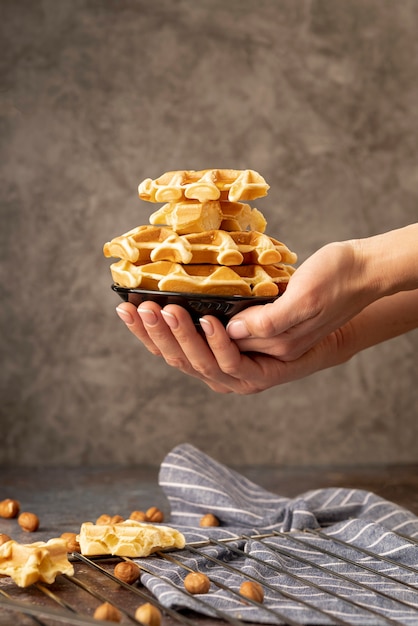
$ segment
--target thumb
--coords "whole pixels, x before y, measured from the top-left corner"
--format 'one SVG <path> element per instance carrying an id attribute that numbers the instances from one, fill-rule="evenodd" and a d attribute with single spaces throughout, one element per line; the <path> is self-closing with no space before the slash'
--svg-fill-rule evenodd
<path id="1" fill-rule="evenodd" d="M 295 307 L 290 305 L 291 299 L 286 299 L 286 291 L 283 295 L 272 303 L 258 306 L 252 306 L 233 317 L 226 327 L 226 331 L 231 339 L 243 339 L 251 337 L 268 338 L 280 334 L 297 323 Z"/>

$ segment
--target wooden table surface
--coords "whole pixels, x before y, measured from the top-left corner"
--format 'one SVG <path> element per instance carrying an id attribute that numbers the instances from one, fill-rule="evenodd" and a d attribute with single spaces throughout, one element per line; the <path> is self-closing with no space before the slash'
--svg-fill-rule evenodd
<path id="1" fill-rule="evenodd" d="M 168 503 L 158 484 L 158 470 L 154 468 L 139 467 L 43 468 L 34 469 L 2 467 L 0 471 L 0 500 L 7 498 L 18 499 L 22 509 L 36 513 L 40 520 L 39 530 L 34 533 L 26 533 L 20 529 L 15 519 L 9 520 L 0 518 L 0 533 L 5 533 L 21 543 L 43 541 L 67 531 L 78 532 L 81 523 L 88 520 L 93 521 L 103 513 L 128 517 L 133 510 L 144 510 L 154 505 L 162 509 L 168 517 L 169 513 Z M 277 494 L 293 497 L 311 489 L 330 487 L 356 488 L 371 491 L 418 514 L 418 463 L 417 465 L 340 468 L 233 467 L 252 481 Z M 10 611 L 0 608 L 0 626 L 12 624 Z M 32 592 L 29 588 L 19 592 L 18 596 L 22 601 L 32 602 Z M 196 624 L 213 624 L 216 620 L 197 618 Z M 33 619 L 22 616 L 21 624 L 34 624 Z M 5 584 L 6 579 L 0 579 L 0 591 Z M 173 624 L 171 618 L 165 618 L 164 624 Z"/>

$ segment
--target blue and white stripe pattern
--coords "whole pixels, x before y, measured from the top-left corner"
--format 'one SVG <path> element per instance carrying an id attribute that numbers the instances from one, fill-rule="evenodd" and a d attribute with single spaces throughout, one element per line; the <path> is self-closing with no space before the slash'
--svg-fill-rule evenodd
<path id="1" fill-rule="evenodd" d="M 170 524 L 182 531 L 188 544 L 211 539 L 211 545 L 171 553 L 172 561 L 151 556 L 144 564 L 149 573 L 142 576 L 142 581 L 165 606 L 178 609 L 187 608 L 223 619 L 276 624 L 284 623 L 293 624 L 418 625 L 418 518 L 410 512 L 367 491 L 340 488 L 318 489 L 292 499 L 272 494 L 188 444 L 173 448 L 161 465 L 159 481 L 171 505 Z M 183 580 L 187 572 L 183 566 L 204 572 L 212 579 L 209 594 L 194 597 L 184 593 Z M 238 593 L 241 583 L 253 576 L 264 584 L 265 598 L 261 606 L 243 602 Z M 218 528 L 199 528 L 199 519 L 210 511 L 222 522 Z M 234 541 L 222 543 L 225 539 L 238 538 Z"/>

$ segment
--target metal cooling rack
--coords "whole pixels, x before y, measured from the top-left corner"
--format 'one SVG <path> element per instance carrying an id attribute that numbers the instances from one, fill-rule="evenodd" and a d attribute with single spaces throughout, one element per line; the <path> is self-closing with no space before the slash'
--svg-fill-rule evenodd
<path id="1" fill-rule="evenodd" d="M 64 575 L 58 576 L 54 584 L 49 586 L 38 583 L 24 590 L 20 589 L 9 579 L 0 579 L 0 626 L 20 623 L 48 626 L 63 624 L 78 626 L 109 624 L 92 618 L 95 607 L 107 600 L 121 611 L 123 624 L 142 624 L 134 618 L 135 608 L 145 602 L 150 602 L 159 608 L 163 615 L 162 626 L 215 624 L 219 621 L 236 626 L 249 626 L 250 622 L 245 622 L 206 604 L 204 596 L 192 596 L 202 611 L 178 611 L 165 607 L 140 584 L 130 585 L 122 582 L 113 575 L 114 564 L 122 559 L 115 557 L 88 558 L 77 553 L 71 556 L 75 569 L 75 575 L 71 577 Z M 316 591 L 347 603 L 366 618 L 372 618 L 377 626 L 404 626 L 403 622 L 381 614 L 377 610 L 348 598 L 275 564 L 265 563 L 234 545 L 237 541 L 255 539 L 281 555 L 335 577 L 336 581 L 348 582 L 392 602 L 394 607 L 402 608 L 408 615 L 408 624 L 418 624 L 418 613 L 417 606 L 333 570 L 269 542 L 270 538 L 281 537 L 290 546 L 296 544 L 315 549 L 319 553 L 373 574 L 413 593 L 414 601 L 418 603 L 418 567 L 404 565 L 370 551 L 328 536 L 319 530 L 305 532 L 306 539 L 291 533 L 274 532 L 262 535 L 236 537 L 223 540 L 211 540 L 187 544 L 185 550 L 220 565 L 230 572 L 243 575 L 232 563 L 226 563 L 202 551 L 202 547 L 223 545 L 237 556 L 244 556 L 269 568 L 275 573 L 285 574 L 299 583 L 313 587 Z M 317 623 L 333 623 L 339 626 L 352 626 L 351 622 L 298 597 L 287 591 L 245 574 L 246 579 L 258 582 L 277 595 L 314 612 L 317 616 Z M 333 544 L 343 545 L 357 551 L 360 557 L 368 556 L 417 576 L 415 584 L 403 581 L 390 574 L 377 571 L 362 563 L 341 556 L 333 551 Z M 306 626 L 301 622 L 296 621 L 265 605 L 254 603 L 260 609 L 265 612 L 265 622 L 285 624 L 291 626 Z M 183 549 L 169 552 L 159 552 L 154 555 L 190 572 L 185 563 Z M 327 539 L 328 548 L 324 549 L 308 542 L 311 535 Z M 237 592 L 216 581 L 212 583 L 243 600 Z M 141 562 L 141 569 L 155 576 L 154 572 L 147 568 L 147 562 L 145 558 Z M 417 546 L 418 541 L 401 535 L 397 536 Z M 209 618 L 204 614 L 209 608 L 217 618 Z M 174 584 L 164 577 L 164 583 Z M 188 593 L 176 587 L 177 592 Z M 9 621 L 2 621 L 2 615 L 6 617 Z M 254 602 L 246 599 L 246 603 Z"/>

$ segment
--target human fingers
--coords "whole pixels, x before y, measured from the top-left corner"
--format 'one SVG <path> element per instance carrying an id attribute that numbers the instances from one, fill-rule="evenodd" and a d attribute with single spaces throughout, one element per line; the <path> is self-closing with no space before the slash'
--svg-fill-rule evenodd
<path id="1" fill-rule="evenodd" d="M 222 393 L 233 392 L 240 394 L 255 393 L 269 386 L 268 380 L 271 373 L 266 366 L 263 370 L 246 355 L 241 354 L 234 342 L 229 338 L 222 323 L 216 318 L 211 316 L 206 316 L 199 321 L 205 334 L 205 338 L 197 331 L 185 310 L 176 305 L 168 305 L 163 309 L 162 314 L 183 351 L 194 372 L 209 386 L 214 390 Z"/>
<path id="2" fill-rule="evenodd" d="M 142 304 L 139 308 L 130 303 L 123 303 L 118 306 L 116 310 L 119 316 L 133 335 L 154 355 L 164 358 L 167 364 L 176 368 L 191 376 L 202 379 L 213 390 L 220 393 L 229 393 L 230 389 L 223 386 L 215 381 L 207 381 L 197 372 L 193 370 L 183 352 L 177 341 L 172 334 L 170 329 L 162 315 L 160 307 L 156 304 L 152 302 L 147 302 Z M 190 327 L 187 313 L 182 321 L 193 335 L 196 331 L 194 324 Z"/>
<path id="3" fill-rule="evenodd" d="M 198 331 L 186 310 L 177 305 L 168 305 L 162 310 L 162 315 L 179 345 L 193 371 L 212 388 L 218 391 L 234 391 L 234 387 L 235 381 L 232 379 L 219 368 L 216 358 L 209 345 L 204 334 Z M 176 363 L 169 360 L 170 364 L 179 367 Z M 218 322 L 224 333 L 225 335 L 225 330 L 220 322 Z M 229 343 L 233 342 L 227 338 Z M 238 352 L 236 347 L 233 349 Z M 167 361 L 167 355 L 165 357 Z"/>
<path id="4" fill-rule="evenodd" d="M 204 339 L 198 332 L 190 316 L 183 307 L 174 306 L 177 316 L 170 313 L 170 306 L 163 310 L 155 302 L 144 302 L 138 307 L 137 312 L 152 345 L 158 350 L 158 354 L 162 356 L 168 365 L 177 369 L 186 374 L 200 379 L 213 389 L 221 393 L 226 393 L 231 390 L 223 385 L 221 380 L 208 380 L 199 367 L 194 367 L 194 363 L 204 362 L 209 358 L 213 358 Z M 179 332 L 180 342 L 173 331 L 180 324 L 183 331 Z"/>
<path id="5" fill-rule="evenodd" d="M 157 356 L 161 356 L 161 353 L 159 349 L 151 339 L 138 312 L 137 307 L 131 303 L 125 302 L 116 306 L 116 311 L 119 317 L 125 324 L 129 331 L 153 354 Z"/>
<path id="6" fill-rule="evenodd" d="M 251 337 L 272 337 L 286 330 L 293 325 L 292 321 L 286 320 L 281 316 L 276 301 L 273 303 L 250 307 L 233 317 L 227 325 L 226 329 L 228 334 L 231 339 L 245 339 Z"/>
<path id="7" fill-rule="evenodd" d="M 161 307 L 153 301 L 148 301 L 140 304 L 138 308 L 131 304 L 119 305 L 117 310 L 118 314 L 125 322 L 130 331 L 146 346 L 149 351 L 158 356 L 162 356 L 168 364 L 178 368 L 187 373 L 191 373 L 188 366 L 187 359 L 178 343 L 173 336 L 162 315 Z"/>
<path id="8" fill-rule="evenodd" d="M 290 332 L 286 332 L 275 336 L 266 338 L 258 337 L 251 337 L 239 340 L 235 340 L 235 342 L 241 352 L 257 352 L 270 355 L 285 361 L 291 361 L 297 359 L 324 339 L 332 332 L 337 330 L 332 325 L 323 324 L 310 328 L 306 325 L 303 335 Z"/>
<path id="9" fill-rule="evenodd" d="M 200 320 L 205 333 L 208 344 L 216 360 L 218 368 L 226 377 L 225 381 L 235 393 L 244 394 L 252 394 L 257 393 L 281 382 L 285 366 L 280 360 L 269 355 L 260 353 L 242 353 L 236 343 L 230 339 L 221 323 L 215 317 L 207 316 Z"/>
<path id="10" fill-rule="evenodd" d="M 167 364 L 178 369 L 187 374 L 194 374 L 188 360 L 166 321 L 166 316 L 160 306 L 151 301 L 141 303 L 138 307 L 137 313 L 145 332 L 147 333 L 148 341 L 158 349 L 158 354 L 162 356 Z M 185 319 L 184 322 L 188 329 L 188 332 L 194 335 L 196 331 L 188 315 L 189 320 Z"/>

